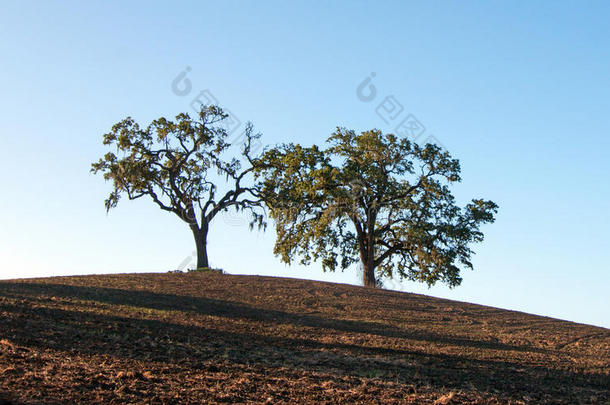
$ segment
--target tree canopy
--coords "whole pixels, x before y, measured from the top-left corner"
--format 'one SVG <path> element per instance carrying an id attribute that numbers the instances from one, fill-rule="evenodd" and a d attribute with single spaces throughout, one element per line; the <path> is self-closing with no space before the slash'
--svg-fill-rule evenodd
<path id="1" fill-rule="evenodd" d="M 148 197 L 162 210 L 173 213 L 188 224 L 194 236 L 197 248 L 197 267 L 209 267 L 207 252 L 207 239 L 210 223 L 217 214 L 227 209 L 248 210 L 252 215 L 252 226 L 265 226 L 261 203 L 255 186 L 246 185 L 248 175 L 253 172 L 252 159 L 252 142 L 261 136 L 254 133 L 252 123 L 246 126 L 241 152 L 246 163 L 245 168 L 240 158 L 223 158 L 230 145 L 226 129 L 221 125 L 229 116 L 218 106 L 203 106 L 195 120 L 189 114 L 181 113 L 172 121 L 162 117 L 151 122 L 146 128 L 142 128 L 130 116 L 113 126 L 110 132 L 103 136 L 103 144 L 113 148 L 97 162 L 92 164 L 92 173 L 103 173 L 103 178 L 112 182 L 114 188 L 105 202 L 106 210 L 116 207 L 123 194 L 131 200 Z M 228 191 L 220 192 L 218 179 L 213 179 L 215 172 L 229 184 Z"/>
<path id="2" fill-rule="evenodd" d="M 461 284 L 460 268 L 472 268 L 470 244 L 483 241 L 480 225 L 494 221 L 497 205 L 491 201 L 476 198 L 462 208 L 458 206 L 449 186 L 460 181 L 460 163 L 437 145 L 431 144 L 421 146 L 407 139 L 373 130 L 357 134 L 352 130 L 339 128 L 328 138 L 325 150 L 316 146 L 306 147 L 296 144 L 287 144 L 268 150 L 256 166 L 265 201 L 275 225 L 277 236 L 274 252 L 289 264 L 298 256 L 304 265 L 314 260 L 320 260 L 324 270 L 346 269 L 359 261 L 364 268 L 363 283 L 367 286 L 377 286 L 381 276 L 421 281 L 431 285 L 441 281 L 452 287 Z"/>

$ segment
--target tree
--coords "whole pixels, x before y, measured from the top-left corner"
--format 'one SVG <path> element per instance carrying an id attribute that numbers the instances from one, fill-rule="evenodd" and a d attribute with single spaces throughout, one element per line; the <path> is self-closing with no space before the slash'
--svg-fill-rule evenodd
<path id="1" fill-rule="evenodd" d="M 265 223 L 260 200 L 256 188 L 242 184 L 253 170 L 251 153 L 253 143 L 261 134 L 254 134 L 252 124 L 247 123 L 241 152 L 248 166 L 242 168 L 242 163 L 238 158 L 223 159 L 222 155 L 231 145 L 227 142 L 228 134 L 222 123 L 229 116 L 218 106 L 202 106 L 197 121 L 185 113 L 177 115 L 174 122 L 161 117 L 143 129 L 130 117 L 114 125 L 111 131 L 103 136 L 103 143 L 114 149 L 97 162 L 92 164 L 92 173 L 103 173 L 104 179 L 112 181 L 114 188 L 105 202 L 106 211 L 116 207 L 121 195 L 127 195 L 130 200 L 149 197 L 163 210 L 173 213 L 189 225 L 195 240 L 197 255 L 197 268 L 209 268 L 207 244 L 210 222 L 225 209 L 248 210 L 252 216 L 251 226 L 263 227 Z M 217 195 L 219 188 L 211 178 L 214 171 L 230 185 L 224 194 Z"/>
<path id="2" fill-rule="evenodd" d="M 288 264 L 298 255 L 302 264 L 308 264 L 313 260 L 320 260 L 325 271 L 344 270 L 359 261 L 363 268 L 363 285 L 377 287 L 381 276 L 404 278 L 434 284 L 440 280 L 452 287 L 461 284 L 460 265 L 472 268 L 470 243 L 483 241 L 484 234 L 479 230 L 481 224 L 493 222 L 498 206 L 490 200 L 474 199 L 463 208 L 457 206 L 448 185 L 460 181 L 460 163 L 433 143 L 422 146 L 375 129 L 358 134 L 351 130 L 339 128 L 327 139 L 327 149 L 288 144 L 268 150 L 257 164 L 257 176 L 262 179 L 262 193 L 276 226 L 277 239 L 273 252 Z"/>

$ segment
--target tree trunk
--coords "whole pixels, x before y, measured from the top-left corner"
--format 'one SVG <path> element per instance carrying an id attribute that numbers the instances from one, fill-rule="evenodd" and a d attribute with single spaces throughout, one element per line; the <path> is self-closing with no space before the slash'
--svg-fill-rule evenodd
<path id="1" fill-rule="evenodd" d="M 197 269 L 204 268 L 209 268 L 209 264 L 207 252 L 207 240 L 208 228 L 207 224 L 199 228 L 196 226 L 191 226 L 191 227 L 195 241 L 197 254 Z"/>
<path id="2" fill-rule="evenodd" d="M 369 248 L 369 242 L 359 234 L 358 241 L 361 264 L 363 268 L 363 285 L 366 287 L 370 287 L 374 288 L 378 286 L 377 285 L 375 275 L 375 267 L 373 254 L 374 250 Z"/>
<path id="3" fill-rule="evenodd" d="M 366 287 L 373 287 L 373 288 L 377 287 L 377 284 L 375 276 L 375 268 L 373 264 L 369 262 L 370 263 L 363 263 L 363 285 Z"/>
<path id="4" fill-rule="evenodd" d="M 366 259 L 362 261 L 363 265 L 363 283 L 365 287 L 370 287 L 374 288 L 378 287 L 375 275 L 375 250 L 374 227 L 376 219 L 376 214 L 371 210 L 367 217 L 367 231 L 364 245 L 366 248 L 365 256 L 361 254 L 361 259 Z"/>

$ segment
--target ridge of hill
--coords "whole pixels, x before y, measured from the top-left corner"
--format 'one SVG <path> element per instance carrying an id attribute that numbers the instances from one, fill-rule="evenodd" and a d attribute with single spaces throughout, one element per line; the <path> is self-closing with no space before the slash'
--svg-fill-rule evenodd
<path id="1" fill-rule="evenodd" d="M 80 276 L 0 281 L 0 404 L 118 403 L 313 403 L 516 404 L 545 403 L 551 404 L 610 403 L 610 330 L 602 328 L 489 307 L 414 294 L 306 280 L 193 272 Z"/>

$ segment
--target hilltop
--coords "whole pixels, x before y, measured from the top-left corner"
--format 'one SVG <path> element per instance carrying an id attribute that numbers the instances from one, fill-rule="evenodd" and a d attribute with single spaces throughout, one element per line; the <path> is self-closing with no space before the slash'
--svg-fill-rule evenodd
<path id="1" fill-rule="evenodd" d="M 297 279 L 199 273 L 82 276 L 0 281 L 0 403 L 155 403 L 159 404 L 225 402 L 289 403 L 336 402 L 451 404 L 610 403 L 610 330 L 511 311 L 419 295 Z"/>

